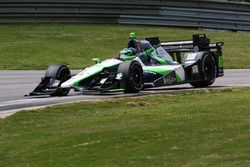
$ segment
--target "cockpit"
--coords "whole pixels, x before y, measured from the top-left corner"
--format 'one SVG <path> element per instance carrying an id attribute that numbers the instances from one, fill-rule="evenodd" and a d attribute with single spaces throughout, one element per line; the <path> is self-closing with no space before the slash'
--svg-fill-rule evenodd
<path id="1" fill-rule="evenodd" d="M 141 61 L 145 66 L 156 65 L 162 65 L 166 64 L 167 65 L 176 64 L 176 62 L 174 62 L 172 57 L 164 48 L 159 45 L 160 43 L 159 39 L 158 38 L 158 42 L 153 41 L 151 45 L 151 42 L 147 40 L 137 40 L 134 33 L 131 33 L 130 35 L 130 39 L 128 44 L 128 48 L 126 48 L 120 51 L 119 56 L 120 59 L 123 60 L 131 60 L 137 58 L 135 57 L 139 57 Z"/>

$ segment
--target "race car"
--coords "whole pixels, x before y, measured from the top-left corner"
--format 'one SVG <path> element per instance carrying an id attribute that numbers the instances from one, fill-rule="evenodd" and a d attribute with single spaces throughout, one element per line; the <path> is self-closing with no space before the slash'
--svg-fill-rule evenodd
<path id="1" fill-rule="evenodd" d="M 72 76 L 69 69 L 66 65 L 56 64 L 50 65 L 38 86 L 28 95 L 32 96 L 37 95 L 67 96 L 71 88 L 78 92 L 101 92 L 99 93 L 121 91 L 127 93 L 136 93 L 144 89 L 156 87 L 166 86 L 189 83 L 195 87 L 206 87 L 212 85 L 217 77 L 224 76 L 223 65 L 222 50 L 223 42 L 210 43 L 210 39 L 204 34 L 199 34 L 193 35 L 193 40 L 185 41 L 163 42 L 157 37 L 147 38 L 144 40 L 137 40 L 135 33 L 130 33 L 128 46 L 120 51 L 118 55 L 113 58 L 102 61 L 98 58 L 94 58 L 95 64 L 86 68 L 76 75 Z"/>

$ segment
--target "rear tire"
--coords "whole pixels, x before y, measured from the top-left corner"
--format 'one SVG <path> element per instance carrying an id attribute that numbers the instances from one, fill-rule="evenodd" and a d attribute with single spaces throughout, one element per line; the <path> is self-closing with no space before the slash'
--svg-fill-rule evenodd
<path id="1" fill-rule="evenodd" d="M 143 70 L 139 62 L 135 61 L 136 60 L 132 60 L 130 61 L 126 61 L 119 65 L 118 69 L 118 73 L 122 73 L 123 74 L 123 78 L 121 82 L 121 85 L 123 89 L 124 87 L 124 92 L 127 93 L 137 93 L 141 90 L 143 89 Z"/>
<path id="2" fill-rule="evenodd" d="M 67 96 L 70 90 L 70 88 L 60 88 L 61 83 L 62 83 L 69 79 L 71 76 L 69 68 L 65 65 L 57 64 L 52 64 L 54 65 L 50 65 L 46 71 L 45 76 L 46 77 L 48 77 L 54 79 L 59 80 L 61 81 L 59 86 L 58 86 L 59 88 L 52 94 L 50 95 L 53 96 Z"/>
<path id="3" fill-rule="evenodd" d="M 200 68 L 201 72 L 200 72 L 202 80 L 198 81 L 192 82 L 190 84 L 195 87 L 206 87 L 213 84 L 215 80 L 217 73 L 217 68 L 216 63 L 214 57 L 210 55 L 207 53 L 205 53 L 202 58 L 201 61 Z"/>

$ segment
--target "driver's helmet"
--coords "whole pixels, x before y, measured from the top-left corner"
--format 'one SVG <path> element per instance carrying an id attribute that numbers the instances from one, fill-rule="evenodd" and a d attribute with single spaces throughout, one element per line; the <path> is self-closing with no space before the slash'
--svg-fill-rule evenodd
<path id="1" fill-rule="evenodd" d="M 135 58 L 136 56 L 136 49 L 134 48 L 124 48 L 126 49 L 122 49 L 119 54 L 119 59 L 124 60 L 131 60 Z"/>

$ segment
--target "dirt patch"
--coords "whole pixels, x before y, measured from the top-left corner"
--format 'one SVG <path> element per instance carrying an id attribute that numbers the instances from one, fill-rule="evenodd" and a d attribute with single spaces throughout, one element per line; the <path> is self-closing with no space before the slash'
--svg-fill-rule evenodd
<path id="1" fill-rule="evenodd" d="M 119 104 L 121 102 L 117 100 L 109 100 L 108 102 L 112 104 Z"/>
<path id="2" fill-rule="evenodd" d="M 154 103 L 141 101 L 139 102 L 128 102 L 127 105 L 130 106 L 153 106 L 158 104 L 156 103 Z"/>

